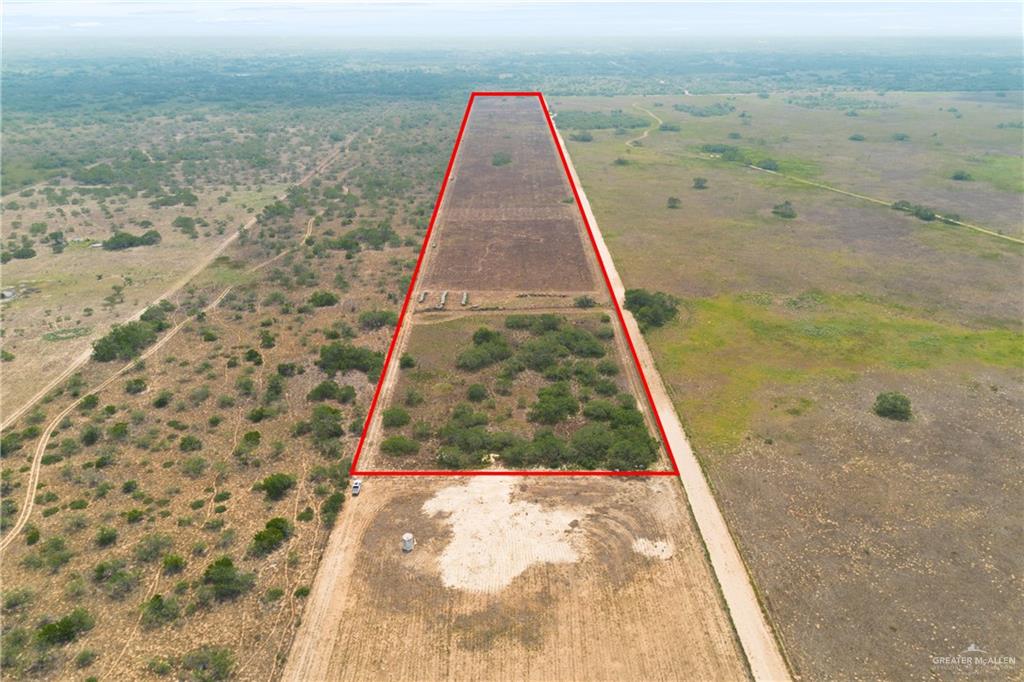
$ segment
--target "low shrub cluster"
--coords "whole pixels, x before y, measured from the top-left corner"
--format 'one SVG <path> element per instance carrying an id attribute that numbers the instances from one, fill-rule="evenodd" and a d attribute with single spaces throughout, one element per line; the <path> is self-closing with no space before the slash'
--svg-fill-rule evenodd
<path id="1" fill-rule="evenodd" d="M 643 289 L 630 289 L 625 292 L 624 307 L 632 313 L 637 320 L 642 330 L 654 327 L 660 327 L 676 318 L 678 314 L 678 299 L 662 292 L 650 292 Z"/>
<path id="2" fill-rule="evenodd" d="M 294 533 L 294 527 L 288 520 L 282 517 L 274 517 L 265 523 L 265 528 L 256 533 L 248 550 L 249 555 L 259 557 L 266 556 L 280 547 Z"/>
<path id="3" fill-rule="evenodd" d="M 330 376 L 348 371 L 355 370 L 365 373 L 371 379 L 376 379 L 382 368 L 384 357 L 383 353 L 345 343 L 337 342 L 320 347 L 319 352 L 320 357 L 316 365 Z"/>
<path id="4" fill-rule="evenodd" d="M 129 360 L 136 356 L 144 349 L 156 341 L 157 334 L 171 326 L 166 314 L 174 310 L 174 305 L 166 301 L 161 302 L 146 309 L 138 321 L 113 326 L 108 334 L 94 342 L 92 358 L 104 363 L 116 359 Z"/>
<path id="5" fill-rule="evenodd" d="M 296 483 L 295 477 L 284 473 L 276 473 L 268 476 L 253 486 L 254 490 L 264 492 L 266 499 L 273 501 L 281 500 Z"/>
<path id="6" fill-rule="evenodd" d="M 161 240 L 161 234 L 154 230 L 150 230 L 140 235 L 134 235 L 128 232 L 116 231 L 109 239 L 102 241 L 102 249 L 111 251 L 158 244 Z"/>

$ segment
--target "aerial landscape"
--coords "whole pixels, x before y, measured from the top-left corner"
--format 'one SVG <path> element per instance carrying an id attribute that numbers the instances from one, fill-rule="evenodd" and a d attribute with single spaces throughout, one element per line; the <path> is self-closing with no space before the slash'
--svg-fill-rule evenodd
<path id="1" fill-rule="evenodd" d="M 1019 3 L 464 3 L 38 2 L 11 0 L 3 18 L 0 291 L 0 678 L 15 680 L 645 680 L 1022 679 L 1024 602 L 1024 40 Z"/>

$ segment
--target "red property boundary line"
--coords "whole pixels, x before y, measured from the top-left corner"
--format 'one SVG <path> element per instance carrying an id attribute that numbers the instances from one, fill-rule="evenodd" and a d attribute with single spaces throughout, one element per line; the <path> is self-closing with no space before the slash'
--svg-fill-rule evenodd
<path id="1" fill-rule="evenodd" d="M 538 91 L 507 92 L 475 91 L 470 94 L 455 142 L 398 320 L 367 415 L 350 471 L 351 476 L 591 476 L 679 476 L 679 470 L 649 386 L 623 315 L 621 306 L 616 297 L 591 226 L 581 203 L 579 191 L 570 173 L 567 158 L 557 135 L 543 94 Z M 473 105 L 477 97 L 532 97 L 537 99 L 545 118 L 565 174 L 594 252 L 650 407 L 656 421 L 662 441 L 672 466 L 671 470 L 598 471 L 578 470 L 358 470 L 358 464 L 383 385 L 383 380 L 393 358 L 398 338 L 428 246 Z"/>

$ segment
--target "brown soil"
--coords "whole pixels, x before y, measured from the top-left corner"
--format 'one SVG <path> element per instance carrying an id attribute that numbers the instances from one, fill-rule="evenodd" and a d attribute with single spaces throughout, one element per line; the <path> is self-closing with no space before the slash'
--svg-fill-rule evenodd
<path id="1" fill-rule="evenodd" d="M 747 674 L 690 518 L 678 483 L 673 480 L 535 480 L 486 484 L 509 490 L 508 496 L 478 497 L 480 543 L 499 538 L 509 505 L 567 521 L 563 531 L 577 553 L 577 560 L 536 561 L 501 587 L 485 591 L 444 586 L 443 557 L 458 542 L 459 524 L 434 508 L 432 498 L 464 494 L 462 490 L 482 484 L 451 479 L 372 479 L 351 507 L 338 550 L 347 554 L 343 572 L 318 574 L 310 609 L 285 672 L 285 679 L 607 679 L 741 679 Z M 526 525 L 493 548 L 495 578 L 507 574 L 509 559 L 526 550 L 541 530 Z M 633 548 L 639 538 L 670 542 L 677 548 L 669 558 L 651 558 Z M 400 550 L 400 537 L 410 531 L 418 538 L 415 549 L 407 555 Z M 313 608 L 322 599 L 329 608 Z"/>
<path id="2" fill-rule="evenodd" d="M 582 238 L 578 210 L 571 200 L 571 191 L 552 142 L 542 109 L 535 98 L 483 98 L 475 100 L 445 196 L 443 207 L 432 236 L 429 266 L 424 272 L 421 288 L 464 291 L 499 290 L 522 292 L 541 291 L 586 291 L 598 288 Z M 510 162 L 494 165 L 500 154 L 507 154 Z"/>

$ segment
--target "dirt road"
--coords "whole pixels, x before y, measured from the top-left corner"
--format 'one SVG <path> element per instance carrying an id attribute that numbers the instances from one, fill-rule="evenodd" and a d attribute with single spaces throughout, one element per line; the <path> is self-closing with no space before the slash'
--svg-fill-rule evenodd
<path id="1" fill-rule="evenodd" d="M 136 363 L 152 356 L 165 346 L 191 318 L 186 318 L 169 330 L 152 346 L 135 359 L 126 364 L 102 382 L 70 404 L 50 421 L 37 442 L 26 488 L 25 499 L 16 521 L 0 541 L 0 552 L 6 549 L 26 524 L 32 513 L 41 469 L 41 461 L 53 432 L 64 418 L 72 412 L 86 396 L 99 392 L 130 370 Z M 222 242 L 157 300 L 169 298 L 214 261 L 227 247 L 237 239 L 241 231 L 254 225 L 258 218 L 254 217 L 241 228 Z M 73 373 L 91 357 L 91 349 L 80 356 L 57 378 L 51 382 L 30 401 L 5 421 L 3 428 L 5 428 L 50 391 Z M 325 168 L 344 151 L 355 137 L 355 132 L 346 138 L 343 145 L 303 178 L 299 184 L 304 184 Z M 291 251 L 287 250 L 250 268 L 248 272 L 255 272 L 269 265 Z M 230 291 L 232 287 L 227 287 L 210 303 L 205 307 L 205 311 L 213 311 Z M 300 244 L 311 235 L 315 216 L 309 219 Z M 137 312 L 129 321 L 138 319 L 144 309 Z M 282 200 L 286 195 L 279 196 Z"/>
<path id="2" fill-rule="evenodd" d="M 647 345 L 633 316 L 627 311 L 622 311 L 627 325 L 680 472 L 680 477 L 736 630 L 754 677 L 759 680 L 789 680 L 790 674 L 777 641 L 763 614 L 745 566 L 691 447 Z M 589 222 L 616 298 L 621 301 L 625 290 L 600 231 L 597 222 L 560 134 L 557 139 L 563 150 L 574 182 L 579 191 L 580 202 Z"/>
<path id="3" fill-rule="evenodd" d="M 653 125 L 645 129 L 641 135 L 635 138 L 628 140 L 625 144 L 628 146 L 635 146 L 636 143 L 647 138 L 650 132 L 653 128 Z M 650 111 L 636 104 L 632 105 L 641 111 L 652 117 L 656 121 L 655 125 L 659 126 L 663 123 L 662 119 Z"/>
<path id="4" fill-rule="evenodd" d="M 46 395 L 66 380 L 88 361 L 93 350 L 89 348 L 74 358 L 60 374 L 48 382 L 25 403 L 13 412 L 4 417 L 0 430 L 5 430 L 34 406 Z M 253 216 L 241 228 L 230 235 L 209 252 L 192 268 L 178 279 L 153 302 L 172 297 L 221 255 L 227 247 L 236 241 L 241 232 L 250 228 L 255 224 L 258 218 Z M 356 133 L 352 133 L 346 138 L 340 147 L 329 155 L 299 181 L 298 185 L 303 185 L 325 168 L 347 149 Z M 122 321 L 129 322 L 138 320 L 149 304 Z M 286 198 L 286 192 L 276 197 L 281 200 Z M 309 233 L 310 224 L 307 228 L 307 237 Z"/>
<path id="5" fill-rule="evenodd" d="M 47 449 L 52 433 L 60 424 L 86 397 L 102 390 L 129 371 L 139 362 L 151 357 L 170 341 L 182 327 L 191 322 L 192 318 L 186 318 L 176 325 L 137 358 L 127 363 L 114 373 L 87 393 L 83 394 L 50 420 L 37 442 L 25 492 L 25 499 L 16 521 L 0 541 L 0 552 L 6 549 L 26 524 L 33 510 L 36 491 L 41 470 L 41 461 Z M 203 309 L 208 312 L 216 308 L 232 288 L 228 287 Z"/>

